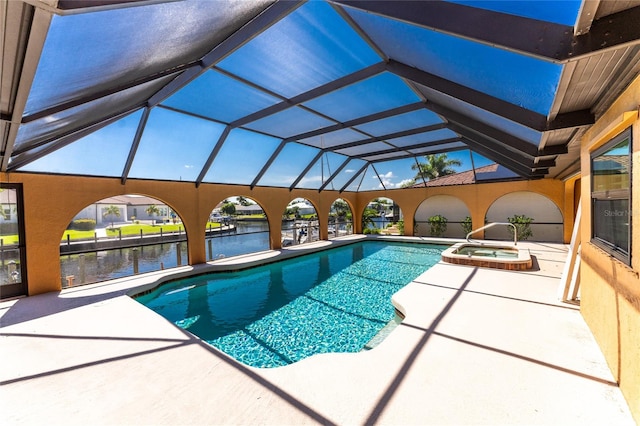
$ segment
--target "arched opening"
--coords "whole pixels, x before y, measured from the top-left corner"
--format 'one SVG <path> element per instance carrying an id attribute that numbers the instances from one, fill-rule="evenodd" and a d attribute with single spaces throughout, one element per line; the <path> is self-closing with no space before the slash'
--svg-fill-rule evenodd
<path id="1" fill-rule="evenodd" d="M 240 196 L 233 196 L 221 201 L 211 212 L 205 230 L 205 245 L 207 260 L 211 260 L 268 250 L 270 249 L 269 234 L 269 226 L 266 215 L 261 205 L 251 198 Z"/>
<path id="2" fill-rule="evenodd" d="M 563 242 L 563 216 L 556 204 L 547 197 L 540 194 L 528 191 L 519 191 L 504 195 L 492 203 L 487 212 L 485 219 L 486 223 L 497 222 L 510 222 L 516 220 L 530 221 L 529 225 L 530 235 L 526 239 L 535 241 L 554 242 Z M 485 230 L 485 239 L 512 239 L 508 227 L 496 226 Z"/>
<path id="3" fill-rule="evenodd" d="M 341 198 L 337 198 L 332 204 L 330 208 L 328 224 L 328 233 L 329 239 L 335 238 L 341 236 L 348 235 L 353 233 L 353 217 L 351 208 L 347 202 Z"/>
<path id="4" fill-rule="evenodd" d="M 465 237 L 467 233 L 471 231 L 471 219 L 469 210 L 465 203 L 456 197 L 448 195 L 436 195 L 425 200 L 421 203 L 416 211 L 414 218 L 414 235 L 418 236 L 460 238 Z"/>
<path id="5" fill-rule="evenodd" d="M 404 221 L 401 209 L 392 199 L 384 197 L 380 197 L 374 199 L 366 206 L 362 216 L 362 224 L 363 234 L 403 235 L 404 235 Z"/>
<path id="6" fill-rule="evenodd" d="M 180 218 L 172 208 L 161 201 L 150 197 L 138 195 L 123 195 L 103 199 L 87 206 L 75 215 L 62 236 L 60 247 L 61 288 L 87 284 L 185 265 L 188 261 L 187 236 Z"/>
<path id="7" fill-rule="evenodd" d="M 319 228 L 317 212 L 313 204 L 308 200 L 304 198 L 296 198 L 288 204 L 283 213 L 282 236 L 282 247 L 307 243 L 319 240 Z"/>

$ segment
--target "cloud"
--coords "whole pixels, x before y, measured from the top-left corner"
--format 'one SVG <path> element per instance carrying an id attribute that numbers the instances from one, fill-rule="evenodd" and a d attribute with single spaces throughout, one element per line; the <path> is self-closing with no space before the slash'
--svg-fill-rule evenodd
<path id="1" fill-rule="evenodd" d="M 382 183 L 377 186 L 382 189 L 384 184 L 384 188 L 394 188 L 397 186 L 390 180 L 393 178 L 398 177 L 394 175 L 392 171 L 386 172 L 388 173 L 377 175 L 379 176 L 373 176 L 373 178 L 379 178 L 381 182 Z"/>
<path id="2" fill-rule="evenodd" d="M 323 183 L 322 176 L 320 175 L 315 175 L 317 176 L 313 176 L 305 177 L 299 182 L 298 187 L 310 184 L 314 184 L 318 183 L 321 184 Z"/>
<path id="3" fill-rule="evenodd" d="M 353 169 L 347 169 L 346 168 L 345 173 L 353 173 L 356 171 Z"/>
<path id="4" fill-rule="evenodd" d="M 187 169 L 190 169 L 194 167 L 193 165 L 185 165 L 183 166 Z"/>

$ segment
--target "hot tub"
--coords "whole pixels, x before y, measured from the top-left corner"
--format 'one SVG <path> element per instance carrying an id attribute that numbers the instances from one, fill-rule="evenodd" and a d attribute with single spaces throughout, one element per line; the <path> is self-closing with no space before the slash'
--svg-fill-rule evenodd
<path id="1" fill-rule="evenodd" d="M 442 260 L 449 263 L 475 266 L 511 270 L 524 270 L 531 269 L 533 263 L 528 249 L 521 249 L 515 246 L 502 243 L 473 243 L 459 243 L 454 245 L 442 253 Z"/>

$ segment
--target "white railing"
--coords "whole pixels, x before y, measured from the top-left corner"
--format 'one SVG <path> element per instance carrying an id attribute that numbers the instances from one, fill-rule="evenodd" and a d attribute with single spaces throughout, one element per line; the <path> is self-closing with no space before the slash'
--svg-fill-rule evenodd
<path id="1" fill-rule="evenodd" d="M 474 230 L 470 232 L 466 235 L 466 240 L 471 243 L 470 236 L 473 234 L 479 231 L 487 229 L 497 225 L 502 225 L 509 226 L 513 227 L 514 241 L 514 245 L 517 245 L 517 230 L 516 226 L 512 223 L 506 222 L 493 222 Z"/>

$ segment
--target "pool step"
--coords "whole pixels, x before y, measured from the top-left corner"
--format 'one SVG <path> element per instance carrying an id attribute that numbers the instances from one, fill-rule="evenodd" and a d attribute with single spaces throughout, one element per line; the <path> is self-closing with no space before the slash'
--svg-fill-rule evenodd
<path id="1" fill-rule="evenodd" d="M 362 351 L 370 350 L 376 347 L 402 322 L 403 318 L 396 312 L 394 318 L 385 325 L 368 343 L 364 345 Z"/>

